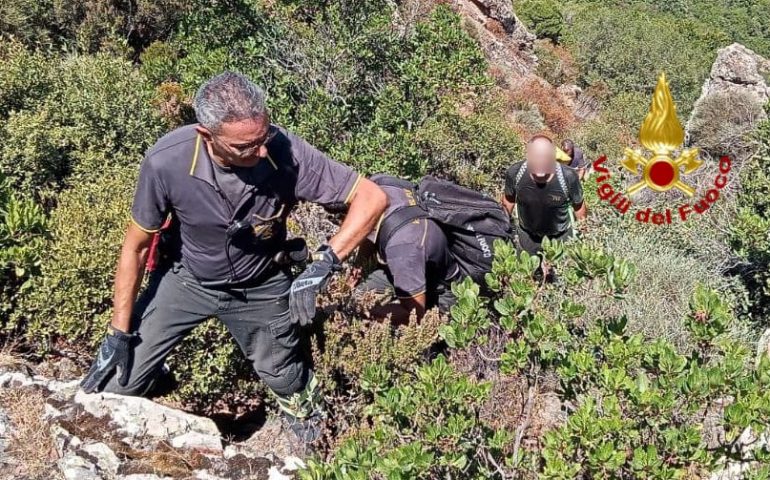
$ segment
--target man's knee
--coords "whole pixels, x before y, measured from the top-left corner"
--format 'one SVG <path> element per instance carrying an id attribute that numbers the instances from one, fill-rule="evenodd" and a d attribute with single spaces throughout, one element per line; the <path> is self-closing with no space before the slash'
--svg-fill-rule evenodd
<path id="1" fill-rule="evenodd" d="M 310 370 L 309 367 L 302 362 L 297 362 L 287 366 L 286 368 L 278 369 L 265 370 L 255 365 L 258 374 L 262 381 L 276 394 L 280 396 L 289 396 L 303 390 L 308 383 Z"/>

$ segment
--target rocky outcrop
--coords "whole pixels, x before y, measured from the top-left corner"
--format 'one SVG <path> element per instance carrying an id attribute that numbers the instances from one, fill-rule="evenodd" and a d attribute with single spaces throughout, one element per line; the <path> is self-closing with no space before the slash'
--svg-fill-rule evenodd
<path id="1" fill-rule="evenodd" d="M 64 381 L 52 380 L 26 371 L 0 372 L 0 389 L 14 392 L 22 399 L 26 391 L 38 396 L 42 393 L 45 402 L 37 427 L 48 431 L 53 452 L 48 454 L 53 469 L 65 480 L 152 480 L 177 478 L 209 480 L 242 479 L 288 480 L 293 477 L 293 472 L 303 465 L 301 460 L 293 456 L 296 451 L 279 420 L 269 421 L 250 438 L 239 442 L 231 442 L 224 438 L 212 420 L 162 405 L 147 399 L 103 393 L 87 395 L 79 389 L 79 380 Z M 13 459 L 14 427 L 14 417 L 0 407 L 0 478 L 7 478 L 3 466 L 17 467 L 25 459 Z M 29 415 L 24 417 L 29 429 Z"/>
<path id="2" fill-rule="evenodd" d="M 746 154 L 745 134 L 753 129 L 757 123 L 767 118 L 764 107 L 770 100 L 770 61 L 742 45 L 736 43 L 719 50 L 708 79 L 704 83 L 700 98 L 696 101 L 686 127 L 688 144 L 697 146 L 714 155 L 728 154 L 734 157 L 740 157 Z"/>
<path id="3" fill-rule="evenodd" d="M 503 81 L 509 84 L 516 80 L 525 76 L 533 70 L 537 60 L 534 54 L 534 46 L 535 36 L 529 32 L 516 16 L 513 10 L 512 2 L 503 0 L 452 0 L 452 4 L 465 19 L 465 23 L 477 39 L 491 65 L 500 70 L 500 74 L 496 75 L 499 81 Z"/>
<path id="4" fill-rule="evenodd" d="M 734 91 L 748 92 L 754 95 L 759 103 L 763 104 L 770 101 L 770 61 L 737 42 L 729 46 L 719 50 L 717 57 L 712 67 L 709 79 L 705 83 L 702 90 L 702 97 L 719 92 Z"/>

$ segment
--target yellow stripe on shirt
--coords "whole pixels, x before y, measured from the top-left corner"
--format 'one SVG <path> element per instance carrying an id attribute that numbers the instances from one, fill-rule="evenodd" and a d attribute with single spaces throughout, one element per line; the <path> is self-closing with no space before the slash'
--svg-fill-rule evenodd
<path id="1" fill-rule="evenodd" d="M 199 154 L 200 149 L 201 137 L 199 134 L 196 139 L 195 149 L 194 154 L 192 161 L 190 170 L 189 175 L 193 175 Z"/>
<path id="2" fill-rule="evenodd" d="M 347 196 L 344 202 L 345 204 L 349 204 L 357 189 L 363 177 L 359 175 Z"/>
<path id="3" fill-rule="evenodd" d="M 156 229 L 149 229 L 144 227 L 135 220 L 132 215 L 131 220 L 131 222 L 141 230 L 146 233 L 152 234 L 156 233 L 160 231 L 160 228 Z"/>

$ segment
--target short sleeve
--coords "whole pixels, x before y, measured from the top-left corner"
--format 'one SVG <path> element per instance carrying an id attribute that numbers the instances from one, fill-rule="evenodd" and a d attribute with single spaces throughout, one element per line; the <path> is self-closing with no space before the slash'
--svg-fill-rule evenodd
<path id="1" fill-rule="evenodd" d="M 159 230 L 165 218 L 167 211 L 167 197 L 162 186 L 161 180 L 153 168 L 149 160 L 145 159 L 141 166 L 137 185 L 134 196 L 131 214 L 133 222 L 141 229 L 146 232 L 151 233 L 155 232 Z"/>
<path id="2" fill-rule="evenodd" d="M 424 241 L 427 223 L 424 219 L 417 223 L 413 223 L 399 229 L 391 239 L 385 249 L 388 267 L 391 274 L 396 295 L 400 298 L 413 298 L 426 292 L 426 255 Z"/>
<path id="3" fill-rule="evenodd" d="M 326 206 L 349 203 L 361 179 L 360 175 L 351 168 L 330 158 L 302 139 L 292 134 L 288 134 L 291 144 L 292 154 L 298 165 L 298 173 L 296 189 L 296 195 L 299 200 L 308 201 Z"/>
<path id="4" fill-rule="evenodd" d="M 522 164 L 523 163 L 519 162 L 510 167 L 507 171 L 505 176 L 505 180 L 504 193 L 508 200 L 515 200 L 516 196 L 516 177 L 518 174 Z"/>

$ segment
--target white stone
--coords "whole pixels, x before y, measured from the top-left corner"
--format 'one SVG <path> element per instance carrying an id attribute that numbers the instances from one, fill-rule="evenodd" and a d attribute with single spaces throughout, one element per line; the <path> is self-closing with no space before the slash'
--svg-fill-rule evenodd
<path id="1" fill-rule="evenodd" d="M 268 474 L 268 480 L 292 480 L 293 477 L 286 475 L 282 473 L 274 466 L 273 466 L 269 469 Z"/>
<path id="2" fill-rule="evenodd" d="M 53 424 L 50 428 L 51 434 L 54 440 L 59 457 L 65 457 L 68 452 L 81 446 L 82 442 L 77 436 L 73 435 L 58 424 Z"/>
<path id="3" fill-rule="evenodd" d="M 223 478 L 215 475 L 210 474 L 208 471 L 204 470 L 199 470 L 195 472 L 194 471 L 195 476 L 194 478 L 198 480 L 224 480 Z"/>
<path id="4" fill-rule="evenodd" d="M 152 474 L 132 474 L 130 475 L 118 477 L 121 480 L 164 480 L 170 477 L 160 477 L 156 475 Z"/>
<path id="5" fill-rule="evenodd" d="M 4 411 L 0 410 L 0 457 L 6 449 L 8 441 L 10 436 L 11 426 L 11 420 Z"/>
<path id="6" fill-rule="evenodd" d="M 202 450 L 221 453 L 223 452 L 222 442 L 219 434 L 215 435 L 201 433 L 195 431 L 191 431 L 176 437 L 171 440 L 171 444 L 174 448 L 197 450 Z"/>
<path id="7" fill-rule="evenodd" d="M 236 447 L 232 445 L 228 445 L 224 450 L 223 454 L 225 459 L 230 459 L 241 453 L 240 450 Z"/>
<path id="8" fill-rule="evenodd" d="M 112 476 L 116 475 L 120 464 L 120 460 L 110 447 L 102 442 L 84 445 L 81 449 L 96 459 L 96 464 L 100 471 L 110 474 Z"/>
<path id="9" fill-rule="evenodd" d="M 306 468 L 305 462 L 301 459 L 295 456 L 288 456 L 283 459 L 284 466 L 281 470 L 288 471 L 296 471 L 300 469 Z"/>
<path id="10" fill-rule="evenodd" d="M 58 466 L 65 480 L 103 480 L 96 472 L 96 466 L 92 463 L 81 457 L 73 453 L 70 453 L 58 461 Z"/>
<path id="11" fill-rule="evenodd" d="M 148 399 L 118 395 L 109 393 L 87 394 L 79 389 L 74 398 L 75 402 L 81 404 L 87 412 L 97 417 L 109 416 L 122 432 L 130 437 L 141 437 L 146 436 L 166 440 L 191 432 L 195 432 L 220 438 L 220 433 L 213 421 L 207 418 L 200 417 L 157 404 Z"/>

